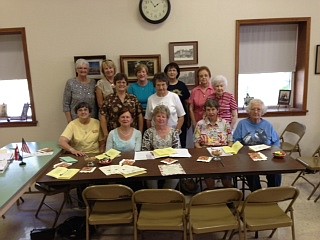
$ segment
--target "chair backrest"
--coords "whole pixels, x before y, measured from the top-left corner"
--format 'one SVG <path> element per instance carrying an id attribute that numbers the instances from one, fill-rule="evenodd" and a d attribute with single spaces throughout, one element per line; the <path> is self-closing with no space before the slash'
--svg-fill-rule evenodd
<path id="1" fill-rule="evenodd" d="M 23 120 L 27 119 L 27 116 L 30 105 L 29 103 L 25 103 L 23 106 L 23 107 L 21 115 L 21 119 Z"/>
<path id="2" fill-rule="evenodd" d="M 195 195 L 190 199 L 189 206 L 204 205 L 210 205 L 219 204 L 223 203 L 236 202 L 236 207 L 242 198 L 242 193 L 239 189 L 231 188 L 225 188 L 227 189 L 222 189 L 210 190 L 202 192 L 199 193 Z"/>
<path id="3" fill-rule="evenodd" d="M 292 205 L 295 201 L 299 194 L 299 190 L 296 188 L 292 186 L 282 186 L 280 187 L 273 187 L 261 189 L 255 191 L 248 195 L 244 202 L 241 212 L 241 214 L 244 210 L 247 204 L 269 204 L 287 201 L 290 201 L 289 205 L 285 211 L 286 212 L 290 209 Z"/>
<path id="4" fill-rule="evenodd" d="M 131 200 L 133 194 L 133 190 L 130 188 L 124 185 L 118 184 L 112 184 L 108 185 L 98 185 L 90 186 L 85 189 L 82 194 L 84 201 L 87 203 L 91 201 L 103 201 L 124 200 Z"/>
<path id="5" fill-rule="evenodd" d="M 300 139 L 302 138 L 305 133 L 306 129 L 306 126 L 300 123 L 296 122 L 293 122 L 289 123 L 281 135 L 282 138 L 283 136 L 286 132 L 288 132 L 298 135 Z"/>
<path id="6" fill-rule="evenodd" d="M 184 195 L 180 192 L 176 190 L 170 189 L 141 189 L 143 190 L 139 190 L 134 193 L 132 198 L 134 203 L 139 204 L 147 204 L 145 203 L 154 204 L 177 203 L 179 203 L 185 206 L 185 199 Z"/>

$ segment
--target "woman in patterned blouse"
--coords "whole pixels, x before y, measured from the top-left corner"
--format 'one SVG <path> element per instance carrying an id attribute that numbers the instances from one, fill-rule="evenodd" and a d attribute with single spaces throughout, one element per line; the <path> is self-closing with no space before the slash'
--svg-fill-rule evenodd
<path id="1" fill-rule="evenodd" d="M 141 105 L 138 100 L 135 96 L 127 93 L 128 79 L 126 74 L 121 73 L 117 73 L 114 78 L 116 92 L 108 95 L 105 100 L 100 110 L 100 119 L 101 127 L 104 133 L 105 139 L 107 139 L 108 133 L 112 130 L 120 126 L 118 119 L 120 110 L 123 108 L 129 109 L 133 119 L 132 127 L 136 128 L 142 132 L 143 128 L 143 120 L 142 109 Z"/>
<path id="2" fill-rule="evenodd" d="M 75 64 L 77 75 L 76 77 L 68 80 L 65 87 L 63 98 L 63 110 L 65 113 L 66 118 L 68 123 L 77 118 L 77 113 L 73 111 L 76 105 L 81 102 L 87 102 L 90 106 L 92 110 L 91 115 L 93 118 L 97 118 L 97 110 L 95 94 L 95 80 L 88 78 L 89 68 L 89 63 L 84 59 L 78 59 Z"/>
<path id="3" fill-rule="evenodd" d="M 170 114 L 169 108 L 164 105 L 159 105 L 154 108 L 152 116 L 154 122 L 154 126 L 146 130 L 143 136 L 142 145 L 142 151 L 151 151 L 156 149 L 169 148 L 167 147 L 177 148 L 181 147 L 180 141 L 179 134 L 174 128 L 168 126 L 168 121 Z M 177 179 L 166 179 L 163 188 L 175 189 L 179 180 Z M 158 180 L 148 180 L 147 184 L 149 188 L 158 188 Z"/>
<path id="4" fill-rule="evenodd" d="M 208 99 L 205 103 L 204 107 L 205 111 L 205 117 L 196 124 L 194 135 L 195 148 L 209 147 L 216 146 L 225 146 L 227 145 L 231 146 L 233 142 L 233 136 L 232 136 L 230 124 L 225 120 L 218 117 L 219 105 L 217 101 L 212 99 Z M 211 178 L 206 178 L 205 182 L 208 189 L 215 189 L 215 180 Z M 229 177 L 223 177 L 222 182 L 225 187 L 232 187 L 231 178 Z"/>

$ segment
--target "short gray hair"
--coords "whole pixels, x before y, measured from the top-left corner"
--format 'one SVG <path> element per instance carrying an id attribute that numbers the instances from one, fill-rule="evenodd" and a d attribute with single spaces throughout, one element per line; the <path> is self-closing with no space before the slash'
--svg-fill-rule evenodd
<path id="1" fill-rule="evenodd" d="M 89 69 L 89 64 L 87 60 L 81 58 L 79 59 L 75 62 L 75 67 L 76 69 L 84 65 L 86 65 Z"/>
<path id="2" fill-rule="evenodd" d="M 267 106 L 265 106 L 264 102 L 262 100 L 258 99 L 252 99 L 249 103 L 246 109 L 247 113 L 249 113 L 252 108 L 252 105 L 255 104 L 260 104 L 262 108 L 262 115 L 264 115 L 267 111 Z"/>
<path id="3" fill-rule="evenodd" d="M 225 87 L 227 86 L 227 78 L 225 76 L 221 75 L 219 75 L 215 76 L 212 80 L 212 86 L 214 86 L 214 87 L 221 84 Z"/>

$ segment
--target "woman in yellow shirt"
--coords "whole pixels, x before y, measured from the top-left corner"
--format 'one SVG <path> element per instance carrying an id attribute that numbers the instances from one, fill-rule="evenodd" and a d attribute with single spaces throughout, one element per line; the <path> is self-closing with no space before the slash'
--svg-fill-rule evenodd
<path id="1" fill-rule="evenodd" d="M 104 148 L 105 146 L 99 120 L 91 118 L 91 114 L 92 108 L 88 103 L 84 102 L 80 102 L 74 109 L 78 117 L 74 120 L 69 123 L 61 135 L 59 139 L 59 143 L 60 147 L 69 152 L 77 156 L 84 156 L 89 153 L 100 153 L 104 152 Z"/>

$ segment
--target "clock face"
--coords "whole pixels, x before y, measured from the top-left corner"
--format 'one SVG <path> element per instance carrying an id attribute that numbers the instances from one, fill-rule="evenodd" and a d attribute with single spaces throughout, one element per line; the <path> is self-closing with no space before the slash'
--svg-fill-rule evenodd
<path id="1" fill-rule="evenodd" d="M 170 1 L 168 0 L 140 0 L 139 9 L 140 12 L 142 16 L 147 22 L 155 24 L 160 23 L 167 19 L 170 13 L 171 7 Z"/>

